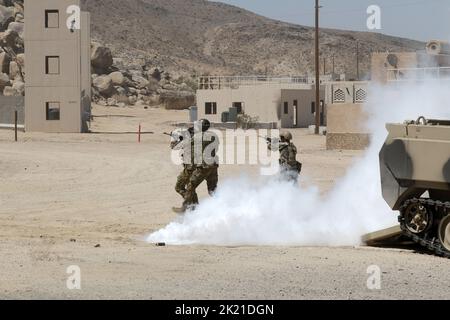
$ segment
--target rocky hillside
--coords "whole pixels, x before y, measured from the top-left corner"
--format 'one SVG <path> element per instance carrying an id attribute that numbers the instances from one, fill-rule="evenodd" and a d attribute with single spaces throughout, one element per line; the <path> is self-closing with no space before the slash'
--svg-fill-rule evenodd
<path id="1" fill-rule="evenodd" d="M 24 79 L 24 69 L 25 63 L 23 38 L 24 22 L 24 15 L 23 0 L 0 0 L 0 92 L 7 96 L 23 95 L 25 90 Z"/>
<path id="2" fill-rule="evenodd" d="M 82 0 L 83 9 L 92 12 L 92 36 L 111 47 L 118 65 L 138 66 L 144 63 L 154 66 L 162 66 L 176 75 L 181 74 L 189 75 L 206 73 L 217 74 L 269 74 L 273 75 L 304 74 L 313 72 L 313 49 L 314 29 L 272 20 L 233 6 L 204 0 Z M 327 72 L 331 72 L 331 56 L 335 56 L 335 73 L 347 73 L 349 79 L 356 75 L 356 43 L 359 39 L 363 75 L 367 75 L 369 69 L 370 53 L 376 51 L 413 51 L 424 48 L 424 43 L 373 33 L 352 32 L 327 29 L 322 31 L 321 48 L 328 65 Z"/>
<path id="3" fill-rule="evenodd" d="M 164 104 L 167 109 L 185 109 L 195 104 L 195 82 L 191 79 L 187 79 L 180 77 L 174 80 L 169 73 L 157 67 L 153 67 L 144 63 L 141 65 L 122 65 L 121 68 L 114 64 L 113 54 L 109 48 L 94 42 L 91 46 L 92 91 L 92 97 L 94 102 L 103 105 L 114 106 L 137 105 L 151 106 Z"/>

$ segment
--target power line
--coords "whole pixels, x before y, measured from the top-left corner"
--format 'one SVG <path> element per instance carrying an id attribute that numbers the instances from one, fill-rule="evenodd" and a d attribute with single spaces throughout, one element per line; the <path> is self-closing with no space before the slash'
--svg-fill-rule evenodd
<path id="1" fill-rule="evenodd" d="M 381 9 L 385 8 L 400 7 L 414 6 L 416 5 L 423 4 L 427 3 L 428 4 L 431 2 L 436 2 L 449 1 L 447 0 L 422 0 L 418 1 L 401 3 L 394 4 L 380 5 Z M 329 11 L 325 10 L 321 10 L 321 15 L 339 14 L 352 13 L 366 13 L 366 9 L 345 9 L 341 10 L 331 10 Z M 309 11 L 293 12 L 291 11 L 285 15 L 289 16 L 309 16 L 315 13 L 314 12 L 314 11 L 307 10 Z"/>

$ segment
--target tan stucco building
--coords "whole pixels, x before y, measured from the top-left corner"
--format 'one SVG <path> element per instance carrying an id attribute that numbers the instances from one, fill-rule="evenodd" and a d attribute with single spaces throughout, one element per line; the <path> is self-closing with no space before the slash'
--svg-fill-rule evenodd
<path id="1" fill-rule="evenodd" d="M 448 77 L 448 70 L 441 68 L 448 68 L 450 65 L 450 47 L 448 51 L 433 51 L 431 48 L 436 41 L 430 41 L 427 45 L 426 50 L 415 52 L 403 52 L 373 53 L 371 61 L 371 80 L 378 83 L 385 84 L 389 82 L 418 80 L 429 77 L 440 77 L 441 73 L 445 73 L 443 76 Z"/>
<path id="2" fill-rule="evenodd" d="M 369 143 L 369 135 L 364 127 L 367 117 L 363 107 L 367 99 L 369 84 L 368 82 L 334 82 L 327 84 L 326 95 L 327 121 L 327 149 L 346 149 L 357 150 L 365 148 Z"/>
<path id="3" fill-rule="evenodd" d="M 222 114 L 233 107 L 237 109 L 239 113 L 244 113 L 252 117 L 257 117 L 259 123 L 270 124 L 275 128 L 305 128 L 315 123 L 315 86 L 308 82 L 306 78 L 277 78 L 255 77 L 213 77 L 216 79 L 206 81 L 200 80 L 197 96 L 198 118 L 204 118 L 216 123 L 222 122 Z M 326 113 L 322 103 L 321 113 L 322 123 L 326 123 Z M 325 95 L 324 87 L 321 91 L 322 100 Z"/>
<path id="4" fill-rule="evenodd" d="M 25 0 L 25 52 L 26 56 L 25 119 L 25 127 L 26 131 L 49 132 L 87 132 L 87 121 L 89 117 L 91 96 L 90 53 L 90 18 L 89 13 L 80 11 L 80 0 Z"/>
<path id="5" fill-rule="evenodd" d="M 368 146 L 370 140 L 370 136 L 365 126 L 368 115 L 365 111 L 364 104 L 366 97 L 369 93 L 369 83 L 359 82 L 341 82 L 327 85 L 326 103 L 327 111 L 327 149 L 362 149 Z M 422 81 L 427 78 L 449 78 L 450 54 L 450 45 L 444 42 L 436 41 L 430 41 L 424 50 L 416 52 L 394 52 L 373 53 L 371 63 L 371 79 L 373 83 L 389 86 L 396 85 L 405 81 Z"/>

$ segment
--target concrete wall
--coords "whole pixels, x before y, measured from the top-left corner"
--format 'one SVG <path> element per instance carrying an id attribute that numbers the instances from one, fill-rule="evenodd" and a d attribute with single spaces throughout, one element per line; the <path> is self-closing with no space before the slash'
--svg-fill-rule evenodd
<path id="1" fill-rule="evenodd" d="M 425 75 L 424 70 L 417 70 L 417 68 L 429 68 L 450 67 L 450 55 L 446 54 L 429 54 L 425 52 L 418 52 L 416 53 L 375 53 L 372 57 L 372 80 L 376 81 L 380 83 L 385 83 L 389 81 L 402 80 L 420 80 Z M 433 74 L 433 70 L 427 70 L 429 76 Z M 443 72 L 444 77 L 448 77 L 448 72 Z M 393 66 L 392 62 L 396 62 Z"/>
<path id="2" fill-rule="evenodd" d="M 81 14 L 81 30 L 70 31 L 66 26 L 66 22 L 70 15 L 65 12 L 70 5 L 80 5 L 80 0 L 25 0 L 25 44 L 27 60 L 25 110 L 25 125 L 27 131 L 50 132 L 81 132 L 83 128 L 82 121 L 83 108 L 82 103 L 82 89 L 90 93 L 90 69 L 87 68 L 87 64 L 90 59 L 90 53 L 87 49 L 90 45 L 90 32 L 89 17 L 85 14 Z M 45 28 L 45 10 L 59 10 L 59 28 Z M 46 120 L 46 102 L 58 102 L 60 106 L 60 120 Z M 45 74 L 46 56 L 59 56 L 59 74 Z"/>
<path id="3" fill-rule="evenodd" d="M 341 82 L 331 82 L 326 85 L 326 96 L 325 101 L 327 105 L 333 104 L 344 103 L 363 103 L 366 101 L 368 94 L 368 87 L 369 83 L 366 81 L 345 81 Z"/>
<path id="4" fill-rule="evenodd" d="M 243 102 L 243 111 L 247 114 L 253 117 L 258 117 L 260 122 L 278 122 L 280 119 L 278 113 L 278 109 L 281 98 L 281 93 L 280 86 L 276 85 L 263 85 L 253 86 L 242 86 L 236 89 L 229 88 L 217 90 L 197 90 L 197 97 L 198 115 L 199 119 L 205 118 L 213 122 L 221 122 L 221 117 L 222 113 L 228 111 L 234 102 Z M 217 102 L 217 114 L 213 115 L 205 115 L 205 102 Z"/>
<path id="5" fill-rule="evenodd" d="M 18 97 L 0 96 L 0 125 L 5 124 L 9 125 L 14 123 L 14 113 L 16 109 L 18 112 L 18 124 L 24 125 L 24 97 Z"/>
<path id="6" fill-rule="evenodd" d="M 418 54 L 414 52 L 402 52 L 398 53 L 373 53 L 371 61 L 371 75 L 372 81 L 382 83 L 386 83 L 388 78 L 396 78 L 395 72 L 390 74 L 388 72 L 389 69 L 404 68 L 414 68 L 418 66 L 419 59 L 418 58 Z"/>
<path id="7" fill-rule="evenodd" d="M 295 127 L 300 128 L 306 128 L 315 123 L 315 113 L 312 113 L 312 103 L 315 102 L 315 88 L 311 88 L 307 90 L 289 89 L 285 89 L 281 91 L 281 108 L 282 118 L 281 122 L 282 128 L 291 128 Z M 295 126 L 294 119 L 294 100 L 297 100 L 297 120 Z M 326 108 L 323 107 L 321 111 L 323 119 L 323 125 L 326 125 Z M 284 114 L 284 105 L 286 101 L 288 104 L 288 113 Z M 321 100 L 324 100 L 325 92 L 322 88 L 321 93 Z"/>
<path id="8" fill-rule="evenodd" d="M 307 84 L 284 84 L 266 83 L 268 84 L 248 85 L 243 85 L 237 88 L 231 88 L 208 90 L 197 90 L 198 119 L 205 118 L 213 122 L 221 122 L 221 117 L 222 113 L 228 111 L 235 101 L 243 103 L 243 111 L 248 115 L 254 117 L 258 117 L 260 122 L 267 123 L 277 123 L 278 128 L 283 124 L 287 127 L 291 127 L 293 121 L 289 117 L 290 113 L 283 119 L 283 102 L 282 91 L 290 105 L 290 112 L 293 112 L 292 104 L 293 100 L 297 100 L 301 103 L 300 110 L 303 116 L 300 119 L 302 124 L 308 123 L 310 118 L 306 116 L 306 110 L 311 110 L 310 99 L 311 95 L 315 95 L 311 91 L 314 86 Z M 217 113 L 213 115 L 205 115 L 205 102 L 217 102 Z"/>
<path id="9" fill-rule="evenodd" d="M 368 116 L 365 112 L 362 104 L 344 103 L 346 104 L 331 104 L 327 106 L 328 119 L 327 132 L 327 149 L 339 149 L 358 150 L 366 148 L 370 141 L 370 137 L 365 128 L 365 124 Z"/>
<path id="10" fill-rule="evenodd" d="M 90 121 L 92 96 L 91 93 L 92 80 L 91 73 L 91 42 L 90 17 L 90 13 L 86 12 L 82 12 L 82 16 L 81 25 L 86 26 L 81 28 L 81 118 L 82 132 L 88 132 L 88 122 Z"/>

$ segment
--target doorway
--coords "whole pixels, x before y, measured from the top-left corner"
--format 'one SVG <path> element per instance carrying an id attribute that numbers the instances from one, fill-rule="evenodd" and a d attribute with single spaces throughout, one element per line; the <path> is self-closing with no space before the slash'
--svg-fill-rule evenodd
<path id="1" fill-rule="evenodd" d="M 298 101 L 296 100 L 294 100 L 293 105 L 293 126 L 294 128 L 298 127 Z"/>
<path id="2" fill-rule="evenodd" d="M 243 114 L 244 112 L 244 104 L 241 102 L 233 102 L 232 105 L 233 108 L 236 108 L 237 112 L 237 114 Z"/>

